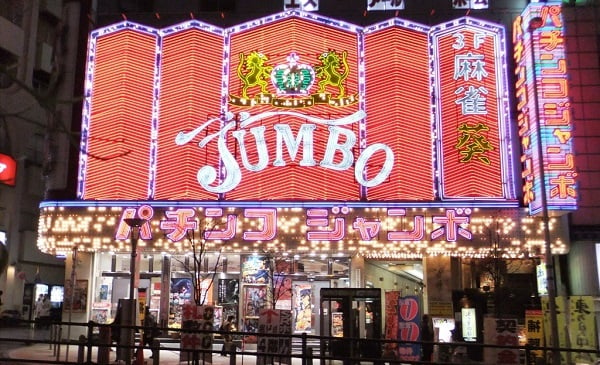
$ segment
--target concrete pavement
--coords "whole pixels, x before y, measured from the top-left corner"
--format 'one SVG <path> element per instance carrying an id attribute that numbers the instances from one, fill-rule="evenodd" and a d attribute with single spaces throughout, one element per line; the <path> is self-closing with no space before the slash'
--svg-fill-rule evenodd
<path id="1" fill-rule="evenodd" d="M 87 361 L 87 349 L 80 349 L 77 343 L 56 345 L 37 341 L 50 341 L 50 330 L 34 330 L 27 326 L 20 326 L 12 328 L 0 327 L 0 352 L 1 364 L 26 364 L 32 360 L 38 363 L 62 362 L 77 363 L 82 358 L 83 362 Z M 143 365 L 159 365 L 190 364 L 186 361 L 180 361 L 179 343 L 168 343 L 162 346 L 166 349 L 161 349 L 158 359 L 150 358 L 152 354 L 150 349 L 143 349 Z M 253 365 L 257 363 L 253 348 L 249 347 L 245 354 L 237 353 L 235 358 L 222 356 L 217 352 L 212 354 L 212 359 L 208 360 L 203 363 L 217 365 L 225 365 L 242 364 Z M 117 361 L 117 351 L 113 347 L 109 353 L 108 364 L 124 364 L 124 361 Z M 91 361 L 98 364 L 98 347 L 92 347 Z M 302 365 L 302 358 L 292 358 L 292 365 Z M 222 344 L 215 344 L 214 349 L 218 352 L 221 348 Z M 319 364 L 319 360 L 314 360 L 313 364 Z M 332 365 L 342 362 L 332 361 Z"/>
<path id="2" fill-rule="evenodd" d="M 34 345 L 19 347 L 8 352 L 8 357 L 14 361 L 25 362 L 28 360 L 55 362 L 59 361 L 77 363 L 79 353 L 78 346 L 74 345 L 70 345 L 68 350 L 67 345 L 63 345 L 59 348 L 54 348 L 47 344 L 34 344 Z M 160 350 L 159 365 L 187 364 L 187 361 L 180 361 L 180 355 L 179 351 L 173 350 Z M 213 354 L 212 358 L 212 362 L 207 359 L 205 363 L 211 363 L 217 365 L 230 365 L 232 360 L 230 357 L 225 357 L 218 354 Z M 256 364 L 256 356 L 250 355 L 243 355 L 237 354 L 234 364 L 246 364 L 251 365 Z M 148 349 L 144 349 L 144 364 L 151 365 L 155 363 L 153 358 L 150 358 L 152 352 Z M 114 364 L 125 363 L 122 361 L 116 362 L 116 351 L 112 350 L 109 354 L 109 364 Z M 97 364 L 97 348 L 93 348 L 92 353 L 92 362 Z M 87 360 L 87 353 L 83 353 L 83 361 Z M 298 364 L 302 363 L 298 358 Z M 296 360 L 292 363 L 296 364 Z"/>

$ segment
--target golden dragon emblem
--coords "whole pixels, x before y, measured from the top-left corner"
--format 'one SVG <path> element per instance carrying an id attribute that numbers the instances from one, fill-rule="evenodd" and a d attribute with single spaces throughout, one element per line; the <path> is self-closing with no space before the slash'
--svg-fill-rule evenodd
<path id="1" fill-rule="evenodd" d="M 331 50 L 322 54 L 317 58 L 321 61 L 321 65 L 315 67 L 316 75 L 322 79 L 318 83 L 320 93 L 324 93 L 327 85 L 331 86 L 339 88 L 339 97 L 345 96 L 345 88 L 343 84 L 349 73 L 349 67 L 347 61 L 347 52 L 343 51 L 341 55 L 338 53 Z"/>
<path id="2" fill-rule="evenodd" d="M 243 84 L 242 91 L 242 98 L 248 98 L 247 92 L 248 88 L 258 86 L 260 87 L 262 93 L 267 94 L 267 86 L 269 85 L 268 81 L 270 78 L 270 74 L 273 68 L 272 66 L 267 65 L 268 57 L 261 53 L 253 50 L 247 57 L 242 53 L 240 55 L 240 61 L 237 69 L 237 73 Z"/>

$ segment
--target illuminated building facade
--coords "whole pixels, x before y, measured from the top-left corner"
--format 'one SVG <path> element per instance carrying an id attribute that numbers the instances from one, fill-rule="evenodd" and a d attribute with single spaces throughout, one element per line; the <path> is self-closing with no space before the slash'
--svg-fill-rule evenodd
<path id="1" fill-rule="evenodd" d="M 237 283 L 240 297 L 236 305 L 240 319 L 254 317 L 242 304 L 256 291 L 256 276 L 244 274 L 256 256 L 270 256 L 288 264 L 280 274 L 294 278 L 298 292 L 275 306 L 291 309 L 303 288 L 315 293 L 322 287 L 345 286 L 403 290 L 425 296 L 425 305 L 452 303 L 451 292 L 480 281 L 474 277 L 455 281 L 455 260 L 479 259 L 501 252 L 501 257 L 515 259 L 542 255 L 545 235 L 540 228 L 540 191 L 545 188 L 550 219 L 552 253 L 562 255 L 570 251 L 566 215 L 578 207 L 577 164 L 572 142 L 565 63 L 565 44 L 539 36 L 532 39 L 524 24 L 534 17 L 544 18 L 543 34 L 561 34 L 560 6 L 540 5 L 505 25 L 464 14 L 426 24 L 404 19 L 403 13 L 359 25 L 333 17 L 293 10 L 237 22 L 221 27 L 196 19 L 154 27 L 130 20 L 104 26 L 90 33 L 76 199 L 71 201 L 47 201 L 41 204 L 39 244 L 42 251 L 69 255 L 73 249 L 91 256 L 89 269 L 81 275 L 90 278 L 89 308 L 110 313 L 123 287 L 114 283 L 127 275 L 127 264 L 131 230 L 124 218 L 144 218 L 140 233 L 142 272 L 148 302 L 159 312 L 162 323 L 171 322 L 174 288 L 189 263 L 189 232 L 201 235 L 208 249 L 205 268 Z M 423 278 L 388 280 L 380 267 L 399 260 L 422 262 L 426 267 Z M 209 302 L 228 303 L 219 283 L 208 295 Z M 113 300 L 98 297 L 105 287 Z M 322 263 L 309 271 L 306 267 L 316 260 Z M 535 97 L 532 84 L 543 91 Z M 421 293 L 424 283 L 433 290 Z M 317 334 L 318 322 L 309 330 Z M 519 112 L 514 121 L 510 110 Z M 538 122 L 542 134 L 534 132 Z M 539 166 L 544 166 L 543 182 Z"/>

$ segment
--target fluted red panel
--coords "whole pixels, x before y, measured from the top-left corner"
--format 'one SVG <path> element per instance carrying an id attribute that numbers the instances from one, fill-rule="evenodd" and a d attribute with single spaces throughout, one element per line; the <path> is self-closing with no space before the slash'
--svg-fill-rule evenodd
<path id="1" fill-rule="evenodd" d="M 440 94 L 442 141 L 442 166 L 443 196 L 453 198 L 471 197 L 476 198 L 490 198 L 503 197 L 502 176 L 497 86 L 497 75 L 495 71 L 495 54 L 500 51 L 495 49 L 492 36 L 488 35 L 485 42 L 478 48 L 475 47 L 474 35 L 475 31 L 471 29 L 464 29 L 460 32 L 464 35 L 464 48 L 455 49 L 457 38 L 451 33 L 438 38 L 439 55 Z M 464 155 L 459 154 L 466 149 L 457 148 L 458 142 L 466 136 L 459 130 L 460 126 L 466 124 L 470 126 L 485 125 L 489 130 L 478 133 L 479 138 L 484 138 L 490 145 L 492 149 L 480 154 L 476 154 L 467 162 L 463 161 Z M 488 75 L 480 80 L 470 77 L 468 81 L 461 77 L 455 79 L 456 56 L 470 54 L 484 55 L 485 69 Z M 463 114 L 461 107 L 456 101 L 465 96 L 465 91 L 471 86 L 478 90 L 483 87 L 488 93 L 481 93 L 481 97 L 485 97 L 485 108 L 488 114 Z M 479 157 L 489 159 L 489 164 L 484 162 Z M 474 143 L 473 138 L 468 144 Z"/>
<path id="2" fill-rule="evenodd" d="M 359 200 L 359 186 L 354 177 L 354 169 L 335 171 L 322 168 L 318 164 L 323 158 L 329 133 L 326 126 L 318 125 L 314 133 L 314 156 L 317 166 L 308 167 L 298 166 L 303 154 L 302 147 L 293 162 L 284 147 L 284 158 L 286 166 L 274 167 L 276 135 L 272 125 L 276 123 L 289 124 L 295 136 L 300 125 L 308 122 L 299 117 L 287 116 L 267 118 L 260 123 L 266 127 L 265 135 L 270 156 L 268 169 L 257 172 L 251 172 L 242 168 L 242 181 L 238 187 L 226 195 L 228 199 L 305 200 Z M 236 72 L 240 60 L 238 55 L 258 51 L 269 57 L 269 62 L 275 65 L 287 63 L 286 57 L 293 51 L 300 56 L 299 62 L 313 65 L 318 64 L 318 55 L 331 50 L 341 53 L 346 50 L 350 71 L 344 84 L 347 95 L 358 93 L 358 76 L 357 35 L 349 31 L 343 31 L 302 19 L 290 18 L 244 32 L 232 35 L 231 44 L 229 91 L 230 95 L 240 95 L 242 83 Z M 318 105 L 302 109 L 275 108 L 271 106 L 258 106 L 246 108 L 229 105 L 232 111 L 247 111 L 254 115 L 265 111 L 288 110 L 323 118 L 338 118 L 349 115 L 358 110 L 358 103 L 346 107 L 336 108 L 325 105 Z M 256 149 L 254 145 L 254 138 L 247 133 L 246 140 L 252 143 L 246 143 L 251 162 L 256 162 Z M 261 91 L 258 87 L 248 88 L 248 94 L 254 95 Z M 339 91 L 333 87 L 326 90 L 334 94 Z M 275 88 L 269 84 L 269 92 L 275 94 Z M 229 145 L 230 150 L 235 147 L 230 138 Z M 354 148 L 355 160 L 358 155 L 358 148 Z M 316 93 L 316 85 L 311 89 L 311 93 Z M 358 139 L 357 126 L 353 125 Z"/>
<path id="3" fill-rule="evenodd" d="M 221 106 L 223 43 L 223 37 L 197 29 L 189 29 L 164 37 L 162 44 L 161 80 L 157 154 L 157 166 L 155 198 L 179 200 L 194 199 L 198 200 L 215 199 L 217 195 L 204 190 L 196 180 L 196 173 L 203 166 L 208 165 L 218 168 L 218 154 L 215 143 L 209 143 L 205 148 L 198 148 L 198 142 L 205 134 L 180 147 L 174 143 L 177 132 L 193 130 L 211 118 L 218 116 Z M 216 122 L 208 133 L 217 132 L 220 124 Z"/>
<path id="4" fill-rule="evenodd" d="M 394 26 L 365 36 L 365 77 L 366 81 L 365 94 L 367 118 L 367 144 L 386 143 L 394 152 L 394 166 L 391 174 L 386 182 L 368 189 L 367 198 L 371 200 L 434 200 L 433 164 L 432 157 L 433 146 L 430 113 L 430 87 L 428 61 L 428 43 L 427 34 Z M 383 163 L 384 154 L 379 154 L 369 163 L 376 174 Z"/>
<path id="5" fill-rule="evenodd" d="M 99 37 L 96 44 L 95 63 L 91 100 L 86 178 L 83 199 L 146 199 L 148 194 L 149 165 L 155 59 L 156 37 L 131 30 L 124 30 Z"/>

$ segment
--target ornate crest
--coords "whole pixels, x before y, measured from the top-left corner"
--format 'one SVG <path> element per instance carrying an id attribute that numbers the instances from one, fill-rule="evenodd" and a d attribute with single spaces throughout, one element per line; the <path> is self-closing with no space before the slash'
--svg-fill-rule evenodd
<path id="1" fill-rule="evenodd" d="M 279 65 L 274 68 L 271 74 L 271 79 L 273 86 L 275 86 L 278 95 L 307 95 L 315 80 L 315 73 L 313 68 L 306 64 L 298 64 L 299 57 L 293 51 L 287 58 L 288 64 Z"/>
<path id="2" fill-rule="evenodd" d="M 307 107 L 317 104 L 325 104 L 336 107 L 350 106 L 358 101 L 358 94 L 347 95 L 345 83 L 350 71 L 346 51 L 340 53 L 330 50 L 316 57 L 316 66 L 300 62 L 300 56 L 295 52 L 291 52 L 286 58 L 287 63 L 272 66 L 268 57 L 261 53 L 254 51 L 247 55 L 240 53 L 237 74 L 242 83 L 240 95 L 230 95 L 230 103 L 239 106 L 251 106 L 259 104 L 268 104 L 278 107 L 292 108 Z M 311 90 L 315 84 L 319 85 L 317 90 Z M 253 95 L 248 93 L 253 91 L 258 92 Z"/>

